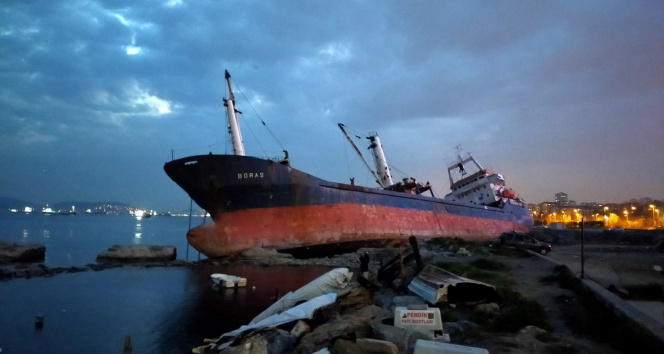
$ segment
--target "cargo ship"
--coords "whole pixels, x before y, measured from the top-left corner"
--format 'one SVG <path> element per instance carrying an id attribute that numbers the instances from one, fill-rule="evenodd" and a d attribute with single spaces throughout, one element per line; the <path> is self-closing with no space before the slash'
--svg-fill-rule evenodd
<path id="1" fill-rule="evenodd" d="M 442 198 L 434 196 L 430 183 L 422 184 L 411 178 L 394 183 L 378 135 L 370 134 L 370 148 L 376 167 L 372 172 L 379 186 L 375 188 L 327 181 L 292 167 L 287 151 L 282 159 L 268 159 L 246 156 L 236 110 L 230 75 L 226 70 L 226 80 L 229 90 L 229 99 L 224 99 L 234 155 L 209 154 L 186 157 L 167 162 L 164 167 L 166 174 L 188 194 L 194 202 L 210 214 L 212 222 L 190 229 L 187 234 L 188 242 L 198 251 L 210 258 L 229 256 L 253 247 L 261 247 L 287 251 L 292 250 L 327 249 L 333 246 L 383 244 L 403 241 L 412 235 L 419 238 L 458 237 L 468 240 L 483 241 L 509 231 L 526 232 L 533 226 L 533 219 L 525 203 L 511 190 L 505 188 L 504 177 L 484 168 L 470 155 L 464 157 L 459 153 L 455 162 L 447 167 L 452 191 Z M 340 124 L 341 129 L 347 136 L 344 126 Z M 353 144 L 357 153 L 361 154 L 359 149 Z"/>

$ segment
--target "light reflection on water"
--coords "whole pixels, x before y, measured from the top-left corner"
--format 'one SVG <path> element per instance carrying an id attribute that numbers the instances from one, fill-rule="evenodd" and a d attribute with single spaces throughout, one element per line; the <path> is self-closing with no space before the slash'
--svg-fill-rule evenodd
<path id="1" fill-rule="evenodd" d="M 13 306 L 3 306 L 0 318 L 0 332 L 2 336 L 2 349 L 6 352 L 73 352 L 120 353 L 125 336 L 130 335 L 135 353 L 185 353 L 202 344 L 204 338 L 213 338 L 247 323 L 273 302 L 275 293 L 283 295 L 304 285 L 330 269 L 319 267 L 314 268 L 280 266 L 268 267 L 237 265 L 226 267 L 151 268 L 127 267 L 96 272 L 66 273 L 50 278 L 19 279 L 4 283 L 0 290 L 0 298 Z M 217 272 L 237 275 L 248 278 L 248 287 L 239 289 L 212 289 L 209 275 Z M 39 313 L 45 316 L 43 330 L 34 329 L 34 319 Z"/>
<path id="2" fill-rule="evenodd" d="M 179 260 L 186 258 L 186 233 L 188 229 L 188 218 L 180 217 L 154 217 L 137 221 L 135 217 L 125 216 L 80 214 L 71 216 L 8 213 L 0 215 L 0 239 L 4 241 L 15 242 L 23 244 L 42 244 L 46 246 L 46 259 L 45 264 L 50 267 L 63 267 L 78 266 L 94 262 L 98 254 L 115 245 L 143 244 L 148 245 L 167 245 L 176 247 Z M 202 220 L 192 222 L 192 227 L 197 226 Z M 194 260 L 196 253 L 192 253 L 190 260 Z"/>

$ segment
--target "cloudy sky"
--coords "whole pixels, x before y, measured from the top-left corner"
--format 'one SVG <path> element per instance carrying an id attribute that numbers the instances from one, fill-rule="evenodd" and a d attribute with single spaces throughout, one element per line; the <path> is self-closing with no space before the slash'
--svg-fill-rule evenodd
<path id="1" fill-rule="evenodd" d="M 352 175 L 359 184 L 375 186 L 336 126 L 340 121 L 360 133 L 378 132 L 390 164 L 407 175 L 431 182 L 439 195 L 447 191 L 446 165 L 454 160 L 456 144 L 505 176 L 507 183 L 529 202 L 552 200 L 555 192 L 566 191 L 574 201 L 619 202 L 635 197 L 664 198 L 664 1 L 643 1 L 214 1 L 210 0 L 110 1 L 2 1 L 0 10 L 0 195 L 42 203 L 66 201 L 119 201 L 146 208 L 187 210 L 190 199 L 163 173 L 163 164 L 171 159 L 197 154 L 230 152 L 222 98 L 227 94 L 223 74 L 226 68 L 233 76 L 247 154 L 266 157 L 281 156 L 282 147 L 289 151 L 293 167 L 328 180 L 346 182 Z"/>

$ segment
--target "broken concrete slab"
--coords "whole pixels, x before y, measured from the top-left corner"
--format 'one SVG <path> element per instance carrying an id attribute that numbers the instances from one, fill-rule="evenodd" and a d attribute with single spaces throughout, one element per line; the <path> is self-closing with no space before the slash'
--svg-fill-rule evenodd
<path id="1" fill-rule="evenodd" d="M 440 302 L 445 302 L 453 304 L 477 304 L 488 301 L 491 301 L 497 298 L 497 293 L 494 286 L 474 280 L 462 277 L 440 268 L 428 264 L 413 280 L 407 288 L 428 302 L 435 305 Z"/>
<path id="2" fill-rule="evenodd" d="M 172 261 L 176 259 L 176 248 L 172 246 L 161 246 L 139 245 L 114 245 L 104 252 L 98 254 L 97 261 L 106 262 L 135 262 L 158 261 Z"/>

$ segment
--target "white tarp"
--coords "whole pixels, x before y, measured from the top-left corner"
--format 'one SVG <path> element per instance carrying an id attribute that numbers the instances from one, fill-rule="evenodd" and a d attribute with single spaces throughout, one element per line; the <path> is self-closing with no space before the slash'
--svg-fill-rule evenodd
<path id="1" fill-rule="evenodd" d="M 247 330 L 271 327 L 275 327 L 280 325 L 302 319 L 312 319 L 315 311 L 320 308 L 326 306 L 335 302 L 337 298 L 337 294 L 333 292 L 313 298 L 306 302 L 285 311 L 279 314 L 273 315 L 258 322 L 247 325 L 244 325 L 233 331 L 224 334 L 218 339 L 223 342 L 224 338 L 229 339 L 238 335 Z M 222 349 L 230 345 L 230 341 L 222 345 L 217 349 Z"/>
<path id="2" fill-rule="evenodd" d="M 253 319 L 250 324 L 257 323 L 264 319 L 293 307 L 297 302 L 306 301 L 327 293 L 333 292 L 338 295 L 344 295 L 352 290 L 349 285 L 353 274 L 346 268 L 337 268 L 328 272 L 297 290 L 293 292 L 288 293 L 274 303 L 264 311 Z"/>

